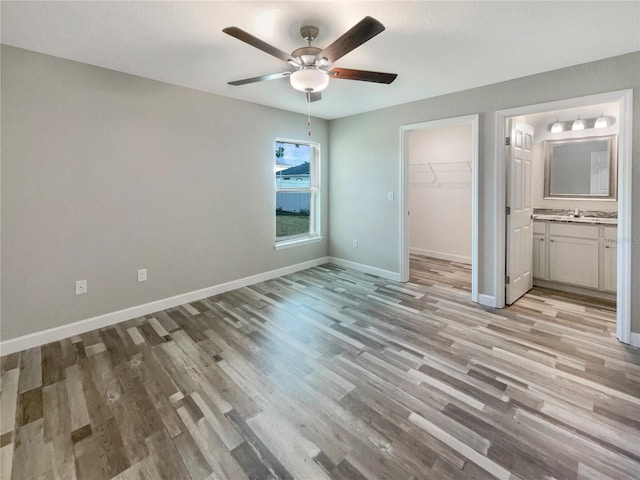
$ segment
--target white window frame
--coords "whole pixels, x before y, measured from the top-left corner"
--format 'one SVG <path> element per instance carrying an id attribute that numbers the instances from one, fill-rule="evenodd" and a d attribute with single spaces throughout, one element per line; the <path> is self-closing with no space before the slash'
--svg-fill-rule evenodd
<path id="1" fill-rule="evenodd" d="M 281 138 L 276 138 L 274 142 L 274 147 L 279 143 L 288 143 L 292 144 L 305 145 L 310 147 L 310 156 L 309 160 L 310 164 L 309 172 L 310 178 L 310 186 L 307 188 L 279 188 L 275 181 L 274 202 L 274 207 L 272 211 L 274 215 L 274 227 L 275 249 L 278 250 L 313 243 L 320 242 L 322 238 L 320 230 L 320 195 L 321 189 L 320 166 L 321 156 L 319 143 Z M 295 193 L 308 192 L 310 195 L 310 211 L 309 232 L 307 233 L 282 237 L 276 237 L 276 217 L 275 213 L 276 197 L 277 193 L 290 193 Z M 274 157 L 274 165 L 276 160 Z"/>

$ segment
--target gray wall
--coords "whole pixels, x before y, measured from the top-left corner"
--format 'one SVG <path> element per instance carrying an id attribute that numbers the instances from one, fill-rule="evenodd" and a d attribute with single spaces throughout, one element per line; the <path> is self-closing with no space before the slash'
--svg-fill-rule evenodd
<path id="1" fill-rule="evenodd" d="M 632 330 L 640 333 L 640 207 L 640 122 L 640 52 L 635 53 L 483 87 L 335 120 L 330 123 L 330 237 L 329 254 L 333 256 L 395 272 L 400 270 L 399 212 L 397 203 L 386 200 L 386 192 L 399 190 L 400 126 L 432 120 L 478 113 L 480 117 L 479 194 L 479 252 L 480 294 L 493 295 L 496 240 L 493 234 L 496 222 L 494 198 L 496 153 L 494 149 L 495 126 L 494 113 L 498 110 L 630 88 L 634 88 L 633 183 L 632 256 Z M 360 240 L 357 250 L 351 246 L 352 238 Z M 362 179 L 356 185 L 349 180 L 356 177 Z"/>
<path id="2" fill-rule="evenodd" d="M 276 137 L 307 140 L 306 120 L 303 116 L 10 47 L 2 46 L 2 147 L 2 313 L 2 340 L 11 338 L 325 256 L 328 248 L 325 242 L 275 252 L 274 142 Z M 312 141 L 321 143 L 323 179 L 328 179 L 328 122 L 314 119 Z M 323 185 L 322 233 L 327 234 L 327 183 Z M 88 294 L 74 296 L 74 280 L 88 279 Z M 148 282 L 137 283 L 137 268 L 148 268 Z"/>
<path id="3" fill-rule="evenodd" d="M 307 139 L 303 116 L 5 46 L 2 50 L 2 241 L 2 336 L 3 340 L 328 255 L 396 272 L 400 270 L 398 201 L 387 201 L 387 192 L 399 189 L 399 127 L 410 123 L 480 113 L 480 293 L 493 295 L 494 263 L 494 114 L 496 110 L 634 87 L 633 204 L 640 206 L 640 52 L 332 121 L 315 120 L 312 141 L 322 144 L 323 209 L 322 230 L 325 237 L 331 229 L 331 241 L 274 252 L 273 144 L 276 137 Z M 633 209 L 633 279 L 640 279 L 640 208 Z M 633 280 L 632 331 L 640 332 L 640 281 Z M 73 296 L 73 281 L 85 278 L 90 282 L 88 294 Z M 143 284 L 136 281 L 136 269 L 148 268 L 149 280 Z M 351 239 L 359 239 L 359 248 L 353 249 Z"/>

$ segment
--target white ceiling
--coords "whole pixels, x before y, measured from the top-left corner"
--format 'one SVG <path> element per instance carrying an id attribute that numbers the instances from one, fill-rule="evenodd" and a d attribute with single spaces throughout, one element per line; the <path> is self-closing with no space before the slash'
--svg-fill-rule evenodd
<path id="1" fill-rule="evenodd" d="M 355 2 L 314 0 L 291 2 L 256 1 L 164 2 L 27 2 L 1 1 L 1 37 L 2 43 L 187 87 L 305 114 L 307 108 L 303 94 L 292 89 L 286 78 L 237 87 L 227 85 L 228 81 L 288 70 L 286 64 L 223 33 L 223 27 L 236 26 L 287 52 L 304 45 L 298 30 L 304 24 L 313 24 L 321 29 L 315 45 L 324 48 L 365 16 L 370 14 L 387 26 L 385 31 L 338 61 L 335 66 L 399 73 L 398 79 L 390 85 L 332 79 L 321 101 L 312 104 L 312 115 L 331 119 L 583 63 L 640 50 L 640 1 L 564 2 L 513 1 L 509 2 L 359 1 Z"/>

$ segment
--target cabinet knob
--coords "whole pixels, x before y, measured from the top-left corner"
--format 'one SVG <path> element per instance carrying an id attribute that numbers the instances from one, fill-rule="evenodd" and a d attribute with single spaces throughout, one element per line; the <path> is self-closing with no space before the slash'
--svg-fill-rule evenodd
<path id="1" fill-rule="evenodd" d="M 552 239 L 552 240 L 549 241 L 552 243 L 556 242 Z"/>
<path id="2" fill-rule="evenodd" d="M 610 248 L 609 245 L 605 245 L 605 248 L 608 248 L 606 249 Z"/>

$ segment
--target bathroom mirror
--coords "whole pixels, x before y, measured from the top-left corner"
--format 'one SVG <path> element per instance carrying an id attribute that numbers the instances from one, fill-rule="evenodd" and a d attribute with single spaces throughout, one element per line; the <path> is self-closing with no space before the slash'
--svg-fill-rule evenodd
<path id="1" fill-rule="evenodd" d="M 545 166 L 544 199 L 560 198 L 604 200 L 616 200 L 617 172 L 617 135 L 587 137 L 575 139 L 553 140 L 545 141 Z"/>

